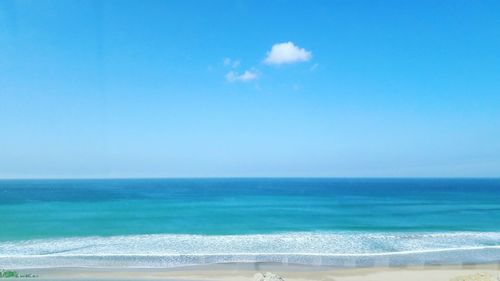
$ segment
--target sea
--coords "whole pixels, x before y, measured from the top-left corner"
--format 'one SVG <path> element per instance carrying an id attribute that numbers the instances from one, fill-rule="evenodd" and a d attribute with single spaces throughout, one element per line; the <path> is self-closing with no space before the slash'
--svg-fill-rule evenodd
<path id="1" fill-rule="evenodd" d="M 0 268 L 96 267 L 103 268 L 159 268 L 235 262 L 266 262 L 341 267 L 489 263 L 500 263 L 500 179 L 360 179 L 338 178 L 211 178 L 201 179 L 0 180 Z"/>

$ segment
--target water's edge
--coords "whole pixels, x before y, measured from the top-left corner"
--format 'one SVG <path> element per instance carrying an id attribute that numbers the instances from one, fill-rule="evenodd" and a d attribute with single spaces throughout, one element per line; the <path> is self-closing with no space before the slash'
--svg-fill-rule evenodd
<path id="1" fill-rule="evenodd" d="M 456 232 L 416 233 L 367 233 L 343 232 L 341 233 L 290 233 L 262 235 L 235 235 L 223 236 L 185 235 L 146 235 L 49 239 L 31 240 L 0 243 L 0 267 L 7 268 L 91 267 L 100 268 L 162 268 L 219 263 L 269 262 L 323 266 L 347 267 L 394 266 L 439 264 L 500 263 L 500 232 Z"/>

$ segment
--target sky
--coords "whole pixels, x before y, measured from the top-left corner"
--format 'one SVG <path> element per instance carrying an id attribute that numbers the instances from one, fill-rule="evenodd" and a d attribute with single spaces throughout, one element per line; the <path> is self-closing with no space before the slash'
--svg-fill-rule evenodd
<path id="1" fill-rule="evenodd" d="M 132 177 L 500 177 L 500 1 L 377 1 L 193 1 L 5 1 L 0 1 L 0 178 L 109 178 Z"/>

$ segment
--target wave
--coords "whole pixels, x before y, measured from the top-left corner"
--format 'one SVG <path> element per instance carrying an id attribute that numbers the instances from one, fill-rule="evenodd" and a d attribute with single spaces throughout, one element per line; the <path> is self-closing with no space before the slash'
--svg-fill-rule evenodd
<path id="1" fill-rule="evenodd" d="M 98 237 L 79 237 L 0 242 L 0 267 L 7 268 L 60 267 L 169 267 L 215 263 L 240 262 L 273 262 L 336 266 L 340 267 L 353 266 L 378 266 L 389 265 L 475 263 L 500 262 L 500 232 L 458 232 L 394 233 L 329 232 L 325 233 L 306 232 L 296 233 L 241 235 L 185 235 L 169 234 Z"/>

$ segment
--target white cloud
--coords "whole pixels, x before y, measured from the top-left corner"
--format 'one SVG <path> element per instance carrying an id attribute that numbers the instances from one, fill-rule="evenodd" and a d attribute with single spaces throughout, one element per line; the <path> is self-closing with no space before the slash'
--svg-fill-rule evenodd
<path id="1" fill-rule="evenodd" d="M 224 57 L 223 64 L 226 66 L 228 66 L 232 68 L 236 68 L 240 65 L 240 61 L 238 60 L 233 60 L 230 58 L 226 57 L 225 59 Z"/>
<path id="2" fill-rule="evenodd" d="M 247 70 L 241 74 L 237 73 L 238 72 L 232 71 L 228 72 L 225 76 L 227 81 L 232 82 L 246 82 L 257 79 L 258 77 L 258 73 L 255 71 L 249 70 Z"/>
<path id="3" fill-rule="evenodd" d="M 274 44 L 272 47 L 271 51 L 267 53 L 267 57 L 265 58 L 264 63 L 269 64 L 273 64 L 277 65 L 282 64 L 287 64 L 299 62 L 309 61 L 312 56 L 311 52 L 297 46 L 292 42 L 288 41 L 290 42 Z"/>

